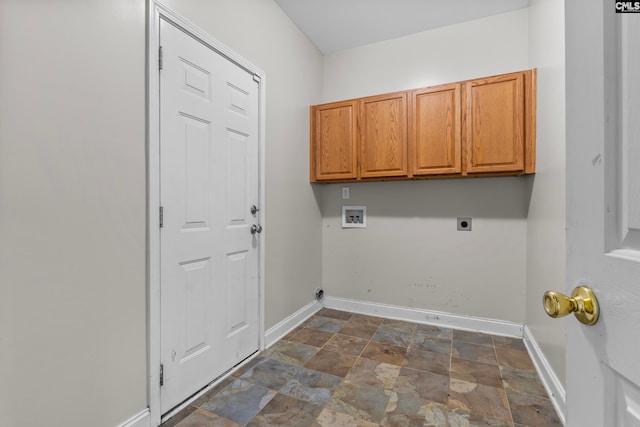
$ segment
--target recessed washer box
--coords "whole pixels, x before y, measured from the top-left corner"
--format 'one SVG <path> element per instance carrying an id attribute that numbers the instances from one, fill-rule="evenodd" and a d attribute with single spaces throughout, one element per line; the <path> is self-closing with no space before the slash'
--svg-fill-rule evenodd
<path id="1" fill-rule="evenodd" d="M 342 206 L 342 228 L 366 228 L 366 206 Z"/>

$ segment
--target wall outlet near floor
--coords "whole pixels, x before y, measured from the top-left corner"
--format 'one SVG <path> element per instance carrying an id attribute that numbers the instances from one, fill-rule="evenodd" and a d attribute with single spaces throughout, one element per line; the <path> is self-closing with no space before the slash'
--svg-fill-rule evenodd
<path id="1" fill-rule="evenodd" d="M 472 218 L 468 217 L 458 217 L 457 220 L 457 230 L 460 231 L 471 231 L 472 229 Z"/>

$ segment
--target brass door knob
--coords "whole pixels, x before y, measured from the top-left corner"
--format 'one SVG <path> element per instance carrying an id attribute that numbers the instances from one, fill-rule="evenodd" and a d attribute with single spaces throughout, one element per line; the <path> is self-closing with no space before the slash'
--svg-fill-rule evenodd
<path id="1" fill-rule="evenodd" d="M 565 316 L 573 312 L 577 319 L 582 323 L 586 325 L 593 325 L 598 321 L 599 315 L 599 307 L 597 299 L 593 291 L 589 288 L 585 286 L 578 286 L 573 290 L 571 298 L 565 295 L 554 291 L 548 291 L 544 294 L 543 303 L 546 313 L 551 317 L 556 318 Z"/>

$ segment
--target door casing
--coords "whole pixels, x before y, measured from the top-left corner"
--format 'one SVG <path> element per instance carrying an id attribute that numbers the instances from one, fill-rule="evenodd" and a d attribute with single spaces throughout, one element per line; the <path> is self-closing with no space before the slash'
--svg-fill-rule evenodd
<path id="1" fill-rule="evenodd" d="M 156 0 L 150 0 L 148 11 L 147 40 L 147 171 L 147 311 L 148 381 L 147 396 L 152 426 L 160 426 L 162 414 L 160 407 L 160 257 L 159 197 L 160 193 L 160 128 L 159 55 L 160 19 L 168 20 L 242 68 L 253 74 L 259 81 L 259 174 L 259 198 L 260 208 L 258 222 L 264 224 L 265 212 L 265 137 L 266 133 L 265 116 L 266 103 L 265 98 L 266 76 L 262 70 L 224 45 L 200 28 Z M 264 230 L 261 235 L 259 254 L 259 349 L 264 350 L 264 305 L 265 241 L 268 231 Z"/>

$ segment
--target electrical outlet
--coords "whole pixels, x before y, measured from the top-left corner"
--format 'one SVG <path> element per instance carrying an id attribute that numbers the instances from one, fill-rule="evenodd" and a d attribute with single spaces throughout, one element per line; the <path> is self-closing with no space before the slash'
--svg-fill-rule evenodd
<path id="1" fill-rule="evenodd" d="M 342 187 L 342 199 L 344 199 L 345 200 L 350 198 L 350 187 Z"/>
<path id="2" fill-rule="evenodd" d="M 458 217 L 457 220 L 457 230 L 460 231 L 471 231 L 472 229 L 472 218 L 468 217 Z"/>

